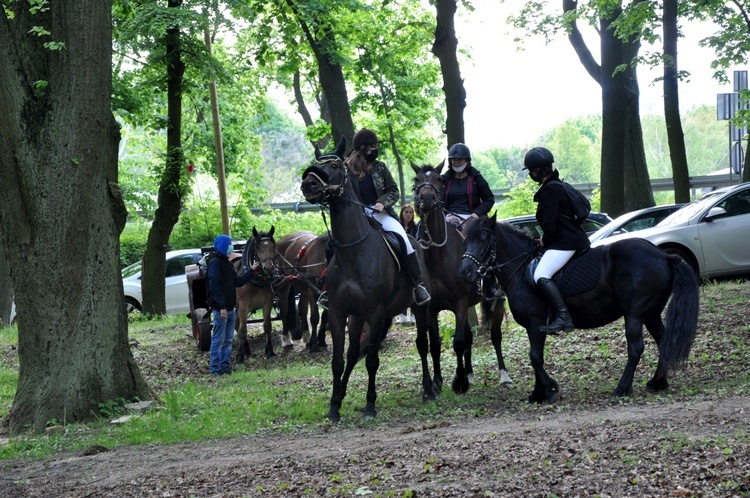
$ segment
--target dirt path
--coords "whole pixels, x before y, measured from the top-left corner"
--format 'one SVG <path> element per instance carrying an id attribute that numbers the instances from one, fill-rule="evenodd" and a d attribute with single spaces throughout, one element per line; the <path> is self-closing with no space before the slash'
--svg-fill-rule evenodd
<path id="1" fill-rule="evenodd" d="M 553 409 L 531 413 L 528 421 L 506 416 L 453 420 L 437 426 L 342 429 L 332 425 L 313 433 L 255 437 L 169 446 L 127 447 L 86 456 L 71 454 L 39 462 L 0 462 L 0 497 L 97 496 L 407 496 L 745 496 L 750 495 L 750 397 L 732 397 L 698 402 L 657 402 L 612 406 L 592 411 L 575 410 L 558 413 Z"/>

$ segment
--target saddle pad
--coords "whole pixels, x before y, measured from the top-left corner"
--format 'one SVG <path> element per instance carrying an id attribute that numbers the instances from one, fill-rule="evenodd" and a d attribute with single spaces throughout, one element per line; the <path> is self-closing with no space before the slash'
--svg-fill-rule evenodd
<path id="1" fill-rule="evenodd" d="M 570 260 L 558 273 L 553 276 L 553 280 L 558 286 L 563 297 L 567 297 L 584 292 L 592 288 L 599 282 L 601 271 L 601 259 L 602 247 L 588 249 L 581 255 Z"/>

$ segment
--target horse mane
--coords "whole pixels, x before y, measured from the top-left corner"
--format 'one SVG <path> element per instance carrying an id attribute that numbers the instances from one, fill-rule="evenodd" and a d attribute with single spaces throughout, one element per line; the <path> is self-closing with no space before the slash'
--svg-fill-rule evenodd
<path id="1" fill-rule="evenodd" d="M 516 226 L 506 222 L 498 221 L 494 222 L 494 228 L 492 225 L 493 219 L 485 216 L 469 226 L 466 235 L 466 240 L 473 239 L 479 236 L 479 233 L 484 229 L 492 230 L 496 237 L 505 241 L 509 239 L 515 240 L 522 246 L 525 251 L 529 251 L 537 247 L 537 245 L 533 238 L 529 236 L 526 232 Z"/>
<path id="2" fill-rule="evenodd" d="M 519 240 L 519 243 L 524 244 L 527 250 L 537 247 L 537 245 L 533 238 L 526 232 L 520 228 L 512 224 L 500 221 L 501 222 L 497 222 L 497 228 L 500 232 L 504 232 L 509 237 Z"/>

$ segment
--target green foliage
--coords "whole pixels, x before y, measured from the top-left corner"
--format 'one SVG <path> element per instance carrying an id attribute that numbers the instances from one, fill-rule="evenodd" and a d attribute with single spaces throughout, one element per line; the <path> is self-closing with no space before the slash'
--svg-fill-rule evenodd
<path id="1" fill-rule="evenodd" d="M 123 231 L 120 236 L 120 258 L 122 267 L 141 261 L 143 254 L 145 251 L 148 232 L 151 225 L 141 218 L 136 218 L 127 223 Z"/>
<path id="2" fill-rule="evenodd" d="M 512 188 L 508 195 L 508 198 L 497 204 L 497 215 L 499 219 L 523 215 L 532 214 L 536 212 L 536 204 L 533 200 L 534 195 L 539 186 L 528 178 L 524 182 Z"/>

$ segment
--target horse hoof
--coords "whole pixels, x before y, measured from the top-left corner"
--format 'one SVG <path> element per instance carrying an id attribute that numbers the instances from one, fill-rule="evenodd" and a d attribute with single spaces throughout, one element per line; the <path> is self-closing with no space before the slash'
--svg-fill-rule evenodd
<path id="1" fill-rule="evenodd" d="M 286 351 L 292 351 L 294 349 L 294 345 L 292 344 L 287 345 L 283 346 L 283 349 Z"/>
<path id="2" fill-rule="evenodd" d="M 235 363 L 238 364 L 244 364 L 245 362 L 244 355 L 238 355 L 237 354 Z"/>
<path id="3" fill-rule="evenodd" d="M 513 383 L 506 370 L 502 369 L 499 373 L 500 377 L 500 385 L 503 386 L 509 386 Z"/>
<path id="4" fill-rule="evenodd" d="M 667 380 L 659 381 L 654 381 L 653 379 L 647 382 L 646 387 L 647 392 L 653 393 L 661 391 L 667 389 L 669 385 Z"/>
<path id="5" fill-rule="evenodd" d="M 461 378 L 455 377 L 452 383 L 452 388 L 454 393 L 460 394 L 464 394 L 468 391 L 470 387 L 470 383 L 467 377 L 463 377 Z"/>
<path id="6" fill-rule="evenodd" d="M 326 416 L 329 420 L 330 422 L 334 424 L 339 422 L 340 420 L 340 415 L 338 411 L 338 410 L 331 408 Z"/>
<path id="7" fill-rule="evenodd" d="M 275 353 L 274 351 L 269 351 L 271 352 L 266 352 L 266 358 L 269 359 L 277 355 Z"/>

